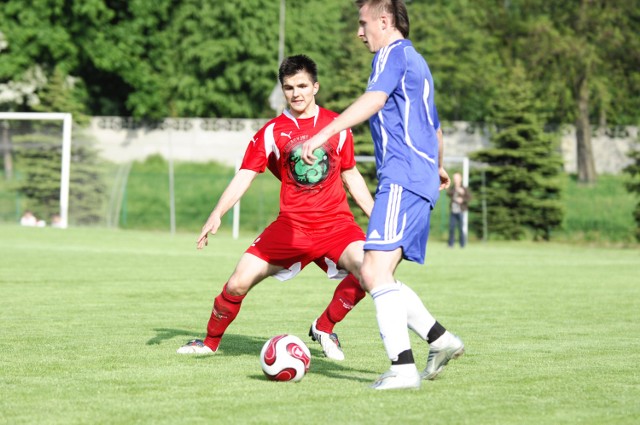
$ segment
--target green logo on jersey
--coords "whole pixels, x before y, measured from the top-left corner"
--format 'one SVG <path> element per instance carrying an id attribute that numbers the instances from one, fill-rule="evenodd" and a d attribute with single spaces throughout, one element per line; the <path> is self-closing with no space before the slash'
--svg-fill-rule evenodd
<path id="1" fill-rule="evenodd" d="M 292 176 L 297 183 L 307 186 L 317 184 L 325 180 L 329 173 L 329 161 L 328 156 L 323 147 L 317 148 L 313 153 L 316 158 L 316 160 L 313 165 L 306 164 L 301 158 L 301 145 L 292 150 L 289 159 L 289 167 Z"/>

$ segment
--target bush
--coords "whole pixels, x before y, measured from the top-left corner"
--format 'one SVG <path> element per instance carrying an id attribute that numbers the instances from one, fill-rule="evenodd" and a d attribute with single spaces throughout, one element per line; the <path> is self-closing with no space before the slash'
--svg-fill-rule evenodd
<path id="1" fill-rule="evenodd" d="M 626 187 L 629 192 L 640 196 L 640 151 L 636 150 L 629 153 L 629 157 L 635 161 L 623 170 L 630 175 L 631 179 L 626 183 Z M 640 200 L 636 205 L 633 215 L 637 226 L 635 230 L 635 235 L 637 240 L 640 241 Z"/>

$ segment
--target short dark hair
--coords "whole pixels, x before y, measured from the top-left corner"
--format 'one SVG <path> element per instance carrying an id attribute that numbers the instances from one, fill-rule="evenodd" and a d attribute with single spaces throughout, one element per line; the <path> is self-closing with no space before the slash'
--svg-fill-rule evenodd
<path id="1" fill-rule="evenodd" d="M 312 79 L 313 83 L 317 83 L 317 66 L 315 62 L 306 55 L 293 55 L 295 56 L 290 56 L 284 59 L 279 68 L 278 78 L 282 86 L 285 77 L 291 76 L 303 71 L 308 73 Z"/>
<path id="2" fill-rule="evenodd" d="M 355 0 L 356 5 L 360 10 L 364 5 L 368 5 L 380 14 L 384 12 L 389 13 L 393 18 L 393 24 L 400 32 L 404 38 L 409 38 L 410 26 L 407 8 L 403 0 Z"/>

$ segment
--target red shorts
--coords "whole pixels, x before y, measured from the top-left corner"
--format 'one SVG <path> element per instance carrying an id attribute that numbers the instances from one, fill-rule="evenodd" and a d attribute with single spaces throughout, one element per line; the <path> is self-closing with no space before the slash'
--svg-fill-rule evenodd
<path id="1" fill-rule="evenodd" d="M 365 235 L 361 228 L 353 221 L 343 221 L 337 222 L 331 227 L 319 229 L 312 229 L 295 227 L 290 224 L 276 220 L 268 226 L 246 251 L 262 259 L 270 264 L 280 266 L 284 269 L 272 276 L 282 281 L 293 278 L 308 264 L 313 261 L 332 279 L 341 279 L 349 273 L 344 270 L 339 270 L 337 264 L 346 247 L 356 241 L 365 241 Z"/>

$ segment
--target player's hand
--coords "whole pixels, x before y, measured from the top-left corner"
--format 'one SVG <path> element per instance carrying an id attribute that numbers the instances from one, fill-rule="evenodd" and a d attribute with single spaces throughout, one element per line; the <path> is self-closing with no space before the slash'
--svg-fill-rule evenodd
<path id="1" fill-rule="evenodd" d="M 207 221 L 202 228 L 201 233 L 197 241 L 197 249 L 202 249 L 203 247 L 208 245 L 208 233 L 214 234 L 216 233 L 221 224 L 221 218 L 216 214 L 212 212 Z"/>
<path id="2" fill-rule="evenodd" d="M 451 181 L 449 176 L 446 170 L 442 167 L 440 167 L 439 170 L 440 185 L 439 190 L 441 190 L 449 188 Z"/>
<path id="3" fill-rule="evenodd" d="M 327 139 L 323 137 L 318 134 L 314 136 L 310 139 L 303 143 L 302 148 L 301 157 L 304 162 L 309 165 L 313 165 L 317 159 L 314 154 L 315 149 L 323 145 L 327 140 Z"/>

